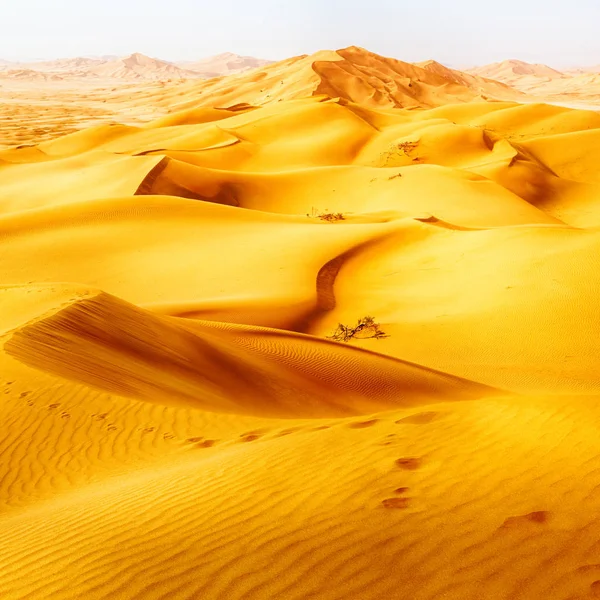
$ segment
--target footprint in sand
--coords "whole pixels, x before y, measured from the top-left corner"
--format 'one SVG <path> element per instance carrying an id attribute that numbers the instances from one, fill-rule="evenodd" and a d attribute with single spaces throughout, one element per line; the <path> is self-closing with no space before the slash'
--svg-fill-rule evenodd
<path id="1" fill-rule="evenodd" d="M 400 498 L 387 498 L 382 501 L 383 508 L 394 509 L 404 509 L 409 507 L 410 502 L 410 498 L 404 497 Z"/>
<path id="2" fill-rule="evenodd" d="M 208 439 L 201 442 L 196 445 L 197 448 L 209 448 L 214 446 L 218 441 L 219 440 L 214 440 Z"/>
<path id="3" fill-rule="evenodd" d="M 190 437 L 192 438 L 187 438 L 185 441 L 188 443 L 196 443 L 200 442 L 205 438 L 201 437 Z"/>
<path id="4" fill-rule="evenodd" d="M 408 492 L 410 488 L 403 486 L 404 487 L 399 487 L 394 490 L 394 493 L 402 497 L 397 497 L 387 498 L 382 501 L 383 508 L 400 509 L 408 508 L 412 499 L 403 495 Z"/>
<path id="5" fill-rule="evenodd" d="M 240 433 L 240 437 L 248 436 L 253 435 L 257 435 L 261 436 L 266 434 L 267 432 L 268 434 L 268 429 L 256 429 L 254 430 L 248 431 L 241 434 Z"/>
<path id="6" fill-rule="evenodd" d="M 382 441 L 378 442 L 378 445 L 385 446 L 389 446 L 398 441 L 401 439 L 397 434 L 391 433 L 393 434 L 388 434 Z"/>
<path id="7" fill-rule="evenodd" d="M 372 426 L 379 422 L 379 419 L 370 419 L 372 420 L 360 421 L 347 424 L 349 428 L 358 429 L 371 427 Z"/>
<path id="8" fill-rule="evenodd" d="M 280 431 L 275 434 L 275 437 L 281 437 L 289 435 L 303 430 L 303 427 L 293 427 L 295 428 L 291 428 L 285 429 Z"/>
<path id="9" fill-rule="evenodd" d="M 585 574 L 591 571 L 595 571 L 600 572 L 600 564 L 587 564 L 589 565 L 584 565 L 578 568 L 577 572 Z"/>
<path id="10" fill-rule="evenodd" d="M 420 468 L 422 464 L 422 459 L 418 457 L 404 457 L 396 460 L 395 462 L 397 466 L 404 470 L 416 470 Z"/>
<path id="11" fill-rule="evenodd" d="M 546 523 L 550 520 L 551 514 L 549 511 L 536 511 L 523 515 L 510 517 L 506 519 L 500 527 L 501 529 L 522 527 L 532 523 L 533 524 L 541 525 Z"/>
<path id="12" fill-rule="evenodd" d="M 48 409 L 51 410 L 58 408 L 60 405 L 60 403 L 55 403 L 48 406 Z"/>

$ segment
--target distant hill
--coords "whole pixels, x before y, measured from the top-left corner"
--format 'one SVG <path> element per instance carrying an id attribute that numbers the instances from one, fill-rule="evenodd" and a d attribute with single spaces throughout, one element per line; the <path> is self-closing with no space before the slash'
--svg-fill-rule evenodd
<path id="1" fill-rule="evenodd" d="M 135 53 L 125 57 L 104 56 L 98 57 L 78 57 L 28 63 L 12 63 L 0 60 L 0 77 L 14 79 L 46 80 L 95 79 L 125 80 L 130 81 L 209 78 L 241 72 L 268 64 L 272 61 L 228 53 L 222 54 L 192 62 L 176 64 L 168 61 L 150 57 L 140 53 Z"/>
<path id="2" fill-rule="evenodd" d="M 430 60 L 414 64 L 427 71 L 431 72 L 456 83 L 474 89 L 478 89 L 492 93 L 496 92 L 502 94 L 507 92 L 506 85 L 491 78 L 450 68 L 434 60 Z"/>
<path id="3" fill-rule="evenodd" d="M 510 84 L 516 80 L 525 76 L 529 76 L 537 78 L 551 79 L 564 78 L 565 74 L 544 64 L 533 64 L 518 60 L 512 59 L 467 70 L 470 74 L 492 79 Z"/>
<path id="4" fill-rule="evenodd" d="M 0 69 L 0 79 L 8 79 L 26 81 L 60 81 L 65 79 L 60 74 L 56 73 L 51 73 L 23 68 L 11 68 L 15 66 L 12 65 L 5 69 Z"/>
<path id="5" fill-rule="evenodd" d="M 74 72 L 78 72 L 87 70 L 104 63 L 106 61 L 100 58 L 78 57 L 72 58 L 63 58 L 54 60 L 25 63 L 19 63 L 18 68 L 45 73 L 64 73 L 68 74 Z"/>
<path id="6" fill-rule="evenodd" d="M 570 106 L 582 108 L 597 106 L 600 101 L 600 66 L 571 69 L 560 71 L 543 64 L 533 64 L 517 60 L 508 60 L 476 68 L 469 69 L 468 73 L 502 82 L 527 95 L 548 102 L 555 102 Z"/>
<path id="7" fill-rule="evenodd" d="M 239 55 L 232 53 L 224 53 L 191 62 L 179 62 L 175 64 L 184 69 L 193 71 L 204 77 L 213 77 L 233 74 L 268 65 L 273 63 L 274 61 Z"/>
<path id="8" fill-rule="evenodd" d="M 198 77 L 194 72 L 180 68 L 172 63 L 158 59 L 149 57 L 140 53 L 135 53 L 126 57 L 108 61 L 103 61 L 99 64 L 90 67 L 86 72 L 87 76 L 90 76 L 109 79 L 146 80 L 175 79 L 184 79 Z"/>
<path id="9" fill-rule="evenodd" d="M 594 65 L 596 66 L 584 67 L 577 67 L 566 70 L 565 73 L 572 75 L 598 74 L 600 74 L 600 65 Z"/>

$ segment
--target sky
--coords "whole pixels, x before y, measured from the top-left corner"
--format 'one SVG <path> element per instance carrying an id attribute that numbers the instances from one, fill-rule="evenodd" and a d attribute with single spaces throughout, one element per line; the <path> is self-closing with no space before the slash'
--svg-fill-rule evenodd
<path id="1" fill-rule="evenodd" d="M 600 0 L 441 0 L 212 0 L 102 0 L 98 2 L 80 0 L 0 0 L 0 59 L 19 61 L 93 55 L 125 55 L 138 52 L 167 60 L 192 60 L 228 51 L 240 54 L 276 60 L 326 49 L 336 49 L 355 44 L 377 53 L 411 62 L 432 59 L 456 68 L 464 68 L 512 58 L 559 67 L 600 65 Z"/>

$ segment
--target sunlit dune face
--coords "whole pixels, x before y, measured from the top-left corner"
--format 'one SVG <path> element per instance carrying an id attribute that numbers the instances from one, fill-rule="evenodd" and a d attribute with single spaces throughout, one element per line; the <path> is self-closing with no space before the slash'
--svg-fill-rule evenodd
<path id="1" fill-rule="evenodd" d="M 405 600 L 575 600 L 600 596 L 598 430 L 600 398 L 598 318 L 600 274 L 600 113 L 518 101 L 520 92 L 478 74 L 456 72 L 432 60 L 415 66 L 354 48 L 295 58 L 218 79 L 113 85 L 108 91 L 60 84 L 51 100 L 24 88 L 6 101 L 6 136 L 0 154 L 0 402 L 0 598 L 71 600 L 77 598 L 256 600 Z M 135 56 L 135 69 L 157 67 Z"/>

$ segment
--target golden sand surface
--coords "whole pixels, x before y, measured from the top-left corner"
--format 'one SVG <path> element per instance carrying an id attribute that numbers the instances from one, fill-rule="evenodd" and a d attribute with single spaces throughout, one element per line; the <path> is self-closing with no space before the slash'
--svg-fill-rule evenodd
<path id="1" fill-rule="evenodd" d="M 600 359 L 600 113 L 547 105 L 476 101 L 446 102 L 446 93 L 429 83 L 420 107 L 398 108 L 367 94 L 361 100 L 318 94 L 255 105 L 187 107 L 144 124 L 102 124 L 0 153 L 0 582 L 1 600 L 157 599 L 222 600 L 580 600 L 600 597 Z M 371 315 L 387 337 L 374 338 L 362 333 L 346 342 L 330 339 L 338 324 L 352 325 Z"/>
<path id="2" fill-rule="evenodd" d="M 19 145 L 31 145 L 102 123 L 122 123 L 141 124 L 168 112 L 157 106 L 145 106 L 142 102 L 131 106 L 126 99 L 133 92 L 144 95 L 168 86 L 176 87 L 180 82 L 146 82 L 142 84 L 114 81 L 75 82 L 26 80 L 5 80 L 0 77 L 0 149 L 13 147 Z"/>
<path id="3" fill-rule="evenodd" d="M 225 77 L 151 80 L 163 72 L 153 68 L 152 58 L 142 62 L 142 74 L 148 79 L 132 82 L 126 78 L 108 77 L 82 78 L 77 70 L 69 73 L 61 63 L 60 79 L 51 78 L 43 71 L 26 70 L 17 77 L 9 77 L 10 72 L 0 72 L 0 147 L 35 143 L 101 123 L 140 124 L 158 117 L 188 109 L 242 106 L 263 106 L 272 103 L 324 94 L 333 97 L 339 97 L 371 107 L 421 108 L 475 100 L 522 100 L 526 98 L 521 92 L 503 83 L 449 69 L 433 61 L 417 65 L 377 55 L 355 46 L 335 51 L 323 51 L 310 55 L 303 55 Z"/>

